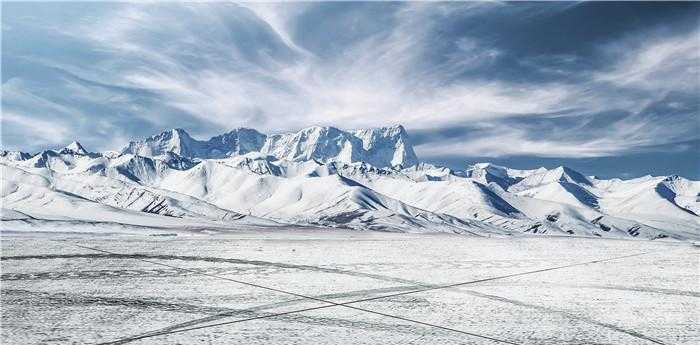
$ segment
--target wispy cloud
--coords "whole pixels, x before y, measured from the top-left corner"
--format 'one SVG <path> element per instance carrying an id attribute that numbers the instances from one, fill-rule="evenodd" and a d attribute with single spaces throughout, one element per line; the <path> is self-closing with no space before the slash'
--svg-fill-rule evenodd
<path id="1" fill-rule="evenodd" d="M 24 140 L 34 142 L 40 145 L 52 145 L 58 142 L 66 142 L 69 138 L 68 134 L 70 133 L 69 128 L 64 125 L 55 123 L 55 121 L 20 115 L 11 111 L 3 111 L 2 120 L 2 131 L 4 140 L 13 139 L 6 136 L 13 136 L 20 137 Z"/>
<path id="2" fill-rule="evenodd" d="M 594 81 L 606 82 L 618 87 L 640 89 L 655 92 L 666 90 L 697 92 L 700 86 L 700 26 L 698 29 L 686 34 L 669 35 L 668 33 L 662 34 L 651 34 L 645 38 L 637 37 L 629 40 L 606 48 L 612 56 L 617 57 L 611 64 L 611 68 L 598 71 L 594 74 Z M 630 45 L 637 45 L 638 49 L 628 50 Z"/>
<path id="3" fill-rule="evenodd" d="M 91 124 L 117 132 L 124 138 L 175 126 L 188 128 L 198 136 L 212 135 L 232 127 L 250 126 L 269 131 L 289 130 L 314 124 L 360 127 L 401 123 L 417 133 L 438 133 L 444 129 L 465 126 L 461 135 L 419 142 L 418 152 L 426 156 L 453 154 L 481 156 L 525 155 L 575 157 L 607 156 L 642 150 L 655 145 L 697 139 L 699 134 L 677 123 L 698 117 L 697 104 L 686 99 L 698 91 L 698 30 L 663 30 L 641 27 L 604 42 L 581 42 L 591 50 L 583 55 L 566 42 L 552 40 L 553 52 L 526 51 L 504 39 L 478 31 L 483 22 L 497 29 L 503 13 L 517 15 L 517 24 L 526 29 L 529 22 L 573 12 L 578 6 L 541 6 L 527 12 L 533 4 L 473 3 L 441 4 L 412 3 L 398 4 L 251 4 L 121 4 L 110 10 L 49 26 L 54 34 L 79 44 L 96 57 L 93 64 L 72 64 L 70 58 L 58 59 L 42 52 L 24 53 L 22 57 L 77 77 L 52 84 L 56 94 L 42 94 L 41 99 L 79 111 L 58 110 L 67 135 L 84 136 Z M 14 110 L 14 118 L 36 119 L 29 105 Z M 2 104 L 15 102 L 16 94 L 4 92 Z M 113 145 L 93 138 L 92 142 L 101 150 Z M 671 126 L 649 108 L 673 118 Z M 37 85 L 18 84 L 31 94 Z M 60 92 L 71 92 L 72 100 L 56 96 Z M 13 36 L 22 28 L 9 22 Z M 139 126 L 124 124 L 136 118 Z M 613 112 L 624 116 L 608 117 Z"/>

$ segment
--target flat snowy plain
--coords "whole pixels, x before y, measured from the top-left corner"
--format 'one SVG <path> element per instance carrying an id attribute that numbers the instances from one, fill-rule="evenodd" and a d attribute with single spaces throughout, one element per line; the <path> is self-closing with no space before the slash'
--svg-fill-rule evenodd
<path id="1" fill-rule="evenodd" d="M 444 234 L 427 235 L 336 231 L 277 231 L 203 235 L 181 233 L 177 236 L 131 236 L 127 235 L 2 233 L 2 344 L 90 344 L 94 343 L 183 344 L 499 344 L 476 334 L 517 344 L 699 344 L 699 248 L 687 243 L 576 238 L 530 237 L 487 239 Z M 225 279 L 242 281 L 340 303 L 421 289 L 431 286 L 465 282 L 617 257 L 621 258 L 591 263 L 350 304 L 352 306 L 463 331 L 475 334 L 470 335 L 245 285 Z M 185 329 L 326 305 L 331 307 L 192 330 Z M 85 246 L 110 252 L 102 252 L 77 246 Z"/>

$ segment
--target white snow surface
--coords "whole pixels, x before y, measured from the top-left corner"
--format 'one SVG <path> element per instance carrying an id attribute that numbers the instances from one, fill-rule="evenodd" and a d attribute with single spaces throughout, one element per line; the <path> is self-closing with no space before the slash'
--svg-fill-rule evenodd
<path id="1" fill-rule="evenodd" d="M 700 240 L 700 182 L 674 175 L 623 180 L 588 177 L 569 168 L 518 170 L 481 162 L 460 171 L 419 162 L 412 148 L 410 138 L 402 126 L 347 131 L 331 127 L 315 126 L 293 133 L 266 135 L 252 129 L 240 128 L 204 141 L 194 139 L 182 129 L 173 129 L 141 141 L 134 141 L 119 152 L 91 153 L 76 141 L 59 150 L 47 150 L 33 155 L 21 152 L 1 151 L 3 229 L 27 228 L 20 222 L 39 222 L 55 224 L 62 222 L 109 222 L 131 227 L 196 227 L 235 228 L 242 226 L 320 226 L 367 230 L 413 232 L 451 232 L 481 236 L 505 236 L 518 234 L 690 240 Z"/>
<path id="2" fill-rule="evenodd" d="M 157 231 L 126 235 L 39 233 L 2 233 L 2 329 L 0 341 L 3 345 L 48 344 L 226 344 L 271 345 L 285 344 L 352 345 L 398 344 L 483 345 L 498 344 L 487 339 L 333 305 L 233 282 L 228 278 L 339 303 L 368 299 L 353 305 L 369 310 L 524 345 L 566 345 L 599 344 L 641 345 L 654 344 L 696 345 L 700 336 L 697 325 L 699 300 L 697 247 L 673 241 L 637 241 L 555 237 L 481 238 L 450 234 L 421 235 L 322 229 L 290 229 L 201 235 L 184 231 Z M 426 287 L 456 284 L 467 283 L 456 288 L 422 291 Z M 265 316 L 321 306 L 321 309 L 271 317 Z M 112 256 L 85 247 L 118 253 Z M 385 297 L 414 291 L 406 296 Z M 257 317 L 264 319 L 236 322 Z"/>

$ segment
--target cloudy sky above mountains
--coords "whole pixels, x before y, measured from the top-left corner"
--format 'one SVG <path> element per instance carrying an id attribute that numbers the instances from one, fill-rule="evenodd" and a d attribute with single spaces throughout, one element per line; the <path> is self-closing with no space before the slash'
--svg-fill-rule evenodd
<path id="1" fill-rule="evenodd" d="M 351 128 L 402 124 L 409 130 L 420 158 L 457 167 L 476 161 L 490 161 L 522 168 L 566 164 L 588 174 L 632 176 L 675 173 L 700 179 L 700 3 L 358 3 L 216 4 L 2 3 L 2 147 L 30 151 L 63 146 L 77 137 L 90 151 L 118 149 L 131 139 L 146 137 L 171 127 L 186 128 L 194 137 L 207 138 L 236 127 L 252 127 L 268 133 L 294 130 L 315 124 Z"/>

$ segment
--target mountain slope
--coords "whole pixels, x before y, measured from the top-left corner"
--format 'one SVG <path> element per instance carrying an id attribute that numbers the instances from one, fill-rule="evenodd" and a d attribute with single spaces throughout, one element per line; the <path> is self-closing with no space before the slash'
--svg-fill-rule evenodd
<path id="1" fill-rule="evenodd" d="M 285 177 L 271 174 L 257 174 L 242 168 L 237 164 L 240 160 L 223 160 L 221 161 L 206 161 L 191 170 L 171 173 L 160 184 L 160 188 L 165 188 L 202 199 L 224 208 L 244 210 L 250 214 L 273 219 L 284 219 L 296 223 L 346 227 L 358 229 L 390 231 L 439 231 L 462 232 L 478 229 L 487 232 L 500 233 L 499 229 L 473 221 L 468 221 L 419 209 L 378 193 L 354 181 L 338 175 Z M 237 193 L 229 193 L 233 189 Z"/>
<path id="2" fill-rule="evenodd" d="M 163 132 L 157 135 L 148 138 L 143 141 L 132 141 L 126 147 L 121 150 L 121 154 L 130 154 L 151 157 L 164 154 L 167 152 L 172 152 L 185 157 L 197 157 L 203 153 L 204 148 L 202 142 L 194 139 L 184 130 L 179 128 Z"/>
<path id="3" fill-rule="evenodd" d="M 460 171 L 419 162 L 403 126 L 347 131 L 331 127 L 311 127 L 293 133 L 266 135 L 251 129 L 239 128 L 205 141 L 194 139 L 182 129 L 167 131 L 142 141 L 133 141 L 120 152 L 91 153 L 76 141 L 58 150 L 46 150 L 33 155 L 20 152 L 0 151 L 0 161 L 3 177 L 3 211 L 7 218 L 69 220 L 73 222 L 125 222 L 131 219 L 142 225 L 195 226 L 235 228 L 240 225 L 277 226 L 281 223 L 302 226 L 340 227 L 362 230 L 417 232 L 456 232 L 482 236 L 519 234 L 645 238 L 700 239 L 700 183 L 677 176 L 606 180 L 585 176 L 569 168 L 519 170 L 481 162 Z M 16 226 L 23 219 L 6 220 Z"/>
<path id="4" fill-rule="evenodd" d="M 19 151 L 14 151 L 0 150 L 0 162 L 14 162 L 27 160 L 31 158 L 32 156 L 31 154 Z"/>
<path id="5" fill-rule="evenodd" d="M 192 197 L 142 186 L 138 184 L 95 174 L 50 172 L 43 168 L 35 168 L 30 171 L 1 164 L 3 179 L 3 208 L 18 211 L 27 214 L 35 214 L 40 218 L 51 218 L 84 219 L 89 221 L 140 222 L 145 219 L 148 226 L 157 225 L 158 221 L 174 225 L 178 224 L 176 221 L 146 218 L 138 218 L 143 214 L 150 214 L 182 219 L 217 221 L 222 222 L 218 226 L 231 222 L 238 224 L 251 224 L 263 226 L 276 226 L 273 222 L 222 209 Z M 197 224 L 196 220 L 188 223 Z"/>
<path id="6" fill-rule="evenodd" d="M 339 175 L 390 198 L 411 206 L 435 213 L 448 215 L 461 219 L 475 220 L 498 227 L 507 232 L 530 232 L 538 234 L 549 233 L 567 235 L 656 238 L 661 237 L 678 237 L 673 234 L 693 237 L 696 225 L 689 223 L 686 231 L 672 224 L 648 225 L 630 218 L 607 215 L 598 209 L 581 203 L 576 198 L 562 203 L 562 195 L 554 195 L 558 201 L 546 200 L 544 192 L 539 195 L 543 200 L 504 191 L 497 183 L 484 184 L 468 177 L 462 172 L 421 164 L 408 169 L 399 170 L 375 168 L 365 163 L 355 163 L 351 164 L 335 163 L 324 164 L 317 161 L 293 162 L 277 160 L 273 156 L 257 155 L 248 155 L 218 162 L 225 166 L 240 169 L 256 174 L 263 181 L 267 181 L 270 177 L 299 178 Z M 562 168 L 544 175 L 557 178 L 543 179 L 539 177 L 534 190 L 552 189 L 568 196 L 571 191 L 560 187 L 562 183 L 574 184 L 575 179 L 561 176 Z M 545 174 L 546 168 L 528 172 L 514 171 L 522 176 L 533 174 Z M 262 185 L 267 186 L 267 182 L 260 182 L 252 191 L 259 190 Z M 239 185 L 216 189 L 234 189 L 241 190 Z M 285 204 L 293 205 L 295 200 L 283 200 Z M 297 210 L 283 217 L 302 213 Z M 575 185 L 587 193 L 583 186 Z M 195 186 L 200 183 L 187 183 Z M 248 195 L 247 191 L 240 194 Z M 256 204 L 261 201 L 252 201 Z"/>
<path id="7" fill-rule="evenodd" d="M 20 169 L 9 167 L 2 165 L 2 179 L 3 221 L 8 222 L 20 220 L 42 222 L 69 222 L 74 226 L 80 223 L 111 223 L 152 227 L 159 227 L 193 225 L 199 223 L 186 221 L 130 210 L 121 209 L 89 200 L 68 192 L 55 189 L 48 178 L 35 174 L 29 173 Z M 2 227 L 6 229 L 13 229 L 16 225 L 11 223 Z"/>
<path id="8" fill-rule="evenodd" d="M 684 209 L 697 216 L 700 216 L 700 181 L 693 181 L 674 175 L 666 178 L 656 186 L 656 191 L 658 193 L 668 200 L 672 200 L 676 205 Z"/>
<path id="9" fill-rule="evenodd" d="M 398 172 L 378 169 L 365 164 L 338 164 L 336 168 L 339 174 L 357 181 L 371 187 L 379 192 L 428 210 L 444 213 L 463 218 L 473 217 L 473 213 L 483 212 L 503 216 L 510 216 L 517 217 L 519 212 L 497 195 L 482 185 L 472 180 L 455 176 L 450 179 L 441 179 L 421 178 L 425 176 L 434 176 L 429 174 L 422 176 L 416 173 L 417 169 L 412 170 L 410 175 L 402 171 Z"/>

